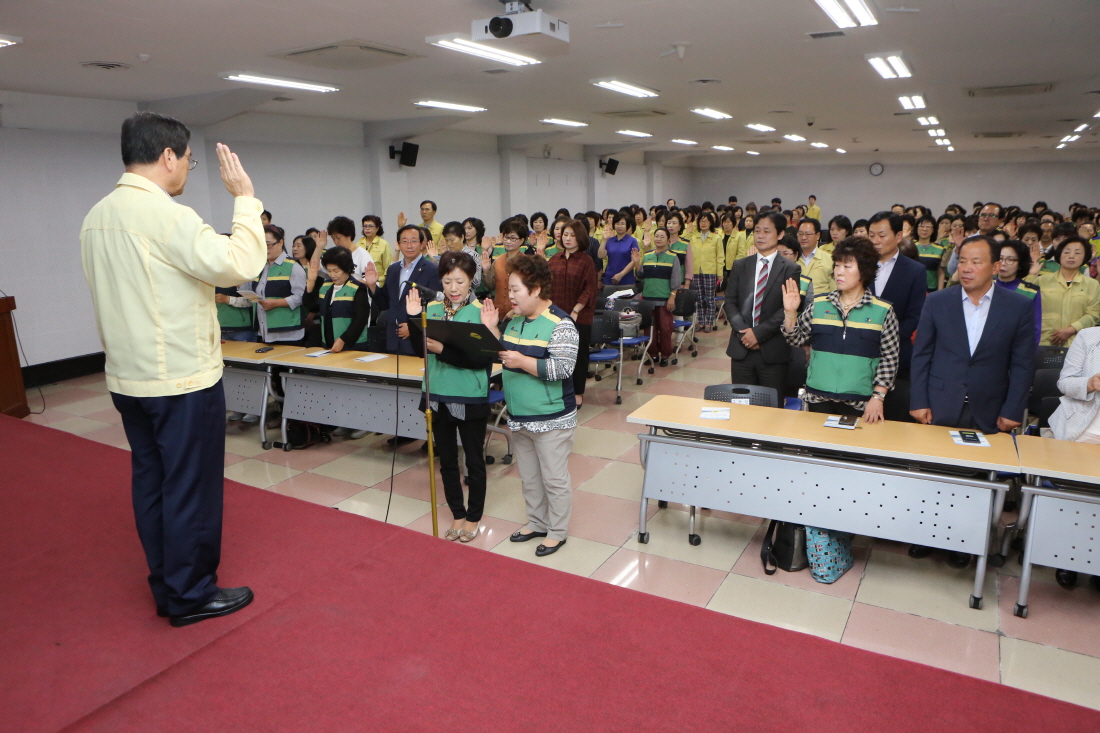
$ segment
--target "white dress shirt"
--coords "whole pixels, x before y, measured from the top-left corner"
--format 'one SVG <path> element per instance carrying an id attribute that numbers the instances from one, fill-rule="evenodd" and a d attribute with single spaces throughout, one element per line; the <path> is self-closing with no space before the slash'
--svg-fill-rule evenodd
<path id="1" fill-rule="evenodd" d="M 754 298 L 756 284 L 759 280 L 763 264 L 766 260 L 768 266 L 769 278 L 774 265 L 775 259 L 778 253 L 778 249 L 775 249 L 770 255 L 766 256 L 760 255 L 758 252 L 754 280 L 753 278 Z"/>
<path id="2" fill-rule="evenodd" d="M 369 252 L 364 249 L 354 246 L 349 250 L 352 257 L 354 267 L 353 270 L 353 277 L 362 282 L 364 273 L 368 265 L 373 259 Z"/>
<path id="3" fill-rule="evenodd" d="M 979 300 L 978 305 L 974 305 L 964 289 L 960 288 L 962 292 L 962 304 L 969 345 L 970 354 L 973 355 L 980 340 L 988 317 L 992 296 L 996 287 L 996 283 L 991 283 L 989 289 Z"/>
<path id="4" fill-rule="evenodd" d="M 900 248 L 889 260 L 879 263 L 875 280 L 875 295 L 881 297 L 884 288 L 888 281 L 897 260 L 900 254 Z"/>

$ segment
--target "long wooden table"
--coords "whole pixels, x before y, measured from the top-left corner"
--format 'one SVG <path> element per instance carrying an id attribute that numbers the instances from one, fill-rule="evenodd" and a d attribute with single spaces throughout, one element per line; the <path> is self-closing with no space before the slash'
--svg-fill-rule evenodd
<path id="1" fill-rule="evenodd" d="M 672 396 L 657 396 L 627 417 L 629 422 L 648 427 L 648 434 L 639 435 L 644 472 L 638 540 L 647 543 L 646 516 L 649 499 L 679 502 L 692 507 L 688 540 L 695 545 L 702 540 L 694 531 L 694 507 L 699 506 L 967 553 L 977 556 L 977 569 L 970 607 L 981 608 L 990 536 L 1001 512 L 1008 484 L 996 481 L 996 472 L 1018 473 L 1019 463 L 1011 435 L 988 435 L 989 447 L 956 445 L 947 428 L 889 421 L 852 430 L 823 427 L 826 415 Z M 703 406 L 730 408 L 729 420 L 700 418 Z"/>
<path id="2" fill-rule="evenodd" d="M 1100 576 L 1100 446 L 1031 436 L 1021 436 L 1017 440 L 1021 470 L 1031 479 L 1023 488 L 1019 525 L 1028 524 L 1019 593 L 1014 609 L 1014 615 L 1024 618 L 1028 616 L 1028 597 L 1033 563 Z M 1044 488 L 1043 484 L 1050 481 L 1059 482 L 1056 488 Z"/>
<path id="3" fill-rule="evenodd" d="M 286 356 L 305 349 L 298 346 L 270 345 L 252 342 L 224 341 L 221 345 L 224 365 L 223 378 L 227 410 L 260 416 L 260 438 L 264 449 L 270 449 L 274 443 L 268 440 L 266 424 L 268 396 L 272 393 L 271 382 L 273 371 L 268 359 Z M 269 351 L 259 352 L 269 347 Z"/>

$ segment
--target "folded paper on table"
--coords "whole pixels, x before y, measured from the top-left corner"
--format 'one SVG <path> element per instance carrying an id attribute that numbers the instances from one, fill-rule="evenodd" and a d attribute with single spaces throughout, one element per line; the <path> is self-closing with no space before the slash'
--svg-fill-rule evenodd
<path id="1" fill-rule="evenodd" d="M 707 419 L 726 420 L 730 419 L 730 408 L 726 407 L 701 407 L 700 419 Z"/>
<path id="2" fill-rule="evenodd" d="M 368 354 L 368 355 L 361 357 L 356 358 L 355 361 L 362 362 L 370 362 L 386 358 L 387 354 Z"/>

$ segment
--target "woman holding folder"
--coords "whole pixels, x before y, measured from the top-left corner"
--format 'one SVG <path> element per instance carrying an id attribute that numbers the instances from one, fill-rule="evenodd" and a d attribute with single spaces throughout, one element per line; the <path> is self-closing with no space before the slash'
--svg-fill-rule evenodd
<path id="1" fill-rule="evenodd" d="M 483 450 L 489 413 L 489 378 L 494 356 L 463 352 L 428 337 L 426 364 L 433 416 L 433 429 L 446 498 L 454 518 L 453 526 L 445 532 L 445 539 L 467 543 L 477 537 L 486 495 L 486 472 Z M 473 258 L 464 251 L 446 251 L 441 255 L 438 266 L 444 297 L 444 301 L 429 303 L 426 307 L 428 319 L 480 324 L 482 307 L 474 295 L 473 282 L 477 269 Z M 424 309 L 418 289 L 410 288 L 405 302 L 410 324 Z M 469 495 L 465 504 L 458 455 L 458 437 L 464 447 Z M 410 341 L 416 355 L 423 357 L 424 342 L 414 334 Z M 422 395 L 420 410 L 426 410 L 428 399 Z"/>

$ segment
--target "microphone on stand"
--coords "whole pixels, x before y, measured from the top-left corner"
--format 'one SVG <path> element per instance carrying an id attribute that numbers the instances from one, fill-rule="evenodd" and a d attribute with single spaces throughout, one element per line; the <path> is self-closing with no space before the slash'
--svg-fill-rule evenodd
<path id="1" fill-rule="evenodd" d="M 423 298 L 430 302 L 437 301 L 443 301 L 445 296 L 443 292 L 433 290 L 423 285 L 410 281 L 409 286 L 418 290 L 422 298 Z"/>

